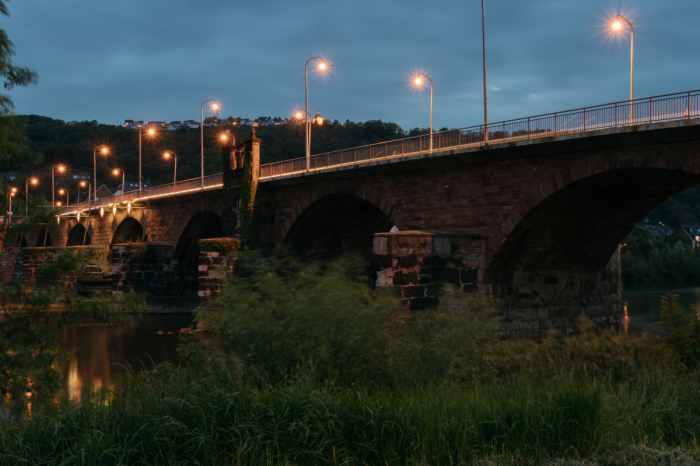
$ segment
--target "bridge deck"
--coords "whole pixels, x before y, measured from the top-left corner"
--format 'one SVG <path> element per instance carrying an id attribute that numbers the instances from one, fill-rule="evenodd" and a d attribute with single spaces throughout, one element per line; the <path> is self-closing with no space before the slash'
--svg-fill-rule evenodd
<path id="1" fill-rule="evenodd" d="M 484 137 L 486 133 L 483 125 L 386 142 L 312 156 L 308 161 L 304 158 L 261 165 L 260 182 L 283 185 L 312 182 L 321 179 L 345 178 L 396 170 L 416 169 L 465 163 L 464 154 L 470 154 L 469 163 L 498 159 L 504 149 L 509 149 L 510 156 L 519 149 L 526 155 L 529 147 L 547 143 L 554 152 L 574 147 L 578 150 L 623 145 L 633 134 L 638 144 L 641 131 L 647 134 L 646 138 L 652 143 L 658 130 L 673 131 L 683 127 L 700 125 L 700 90 L 613 103 L 494 123 L 488 126 L 488 142 Z M 223 187 L 223 173 L 169 184 L 61 208 L 61 216 L 69 216 L 86 211 L 151 200 L 195 195 L 218 190 Z"/>

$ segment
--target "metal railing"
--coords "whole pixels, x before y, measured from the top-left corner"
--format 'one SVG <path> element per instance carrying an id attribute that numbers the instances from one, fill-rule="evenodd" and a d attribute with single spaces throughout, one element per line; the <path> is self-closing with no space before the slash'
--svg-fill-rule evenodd
<path id="1" fill-rule="evenodd" d="M 63 215 L 80 211 L 93 209 L 114 204 L 130 202 L 145 201 L 152 199 L 198 191 L 214 189 L 223 187 L 223 173 L 205 176 L 202 189 L 202 178 L 197 178 L 149 188 L 142 189 L 140 193 L 137 189 L 117 196 L 115 196 L 77 203 L 61 209 Z"/>
<path id="2" fill-rule="evenodd" d="M 488 124 L 488 143 L 492 144 L 623 126 L 692 118 L 700 116 L 700 90 L 624 101 L 493 123 Z M 470 127 L 374 144 L 310 156 L 310 171 L 353 165 L 366 162 L 411 156 L 465 147 L 484 145 L 484 124 Z M 260 179 L 306 172 L 306 158 L 299 158 L 262 165 Z"/>
<path id="3" fill-rule="evenodd" d="M 500 143 L 623 126 L 651 123 L 700 117 L 700 90 L 684 92 L 624 101 L 492 123 L 488 127 L 488 144 Z M 466 147 L 484 145 L 484 125 L 468 127 L 368 145 L 310 156 L 310 172 L 337 167 L 351 167 L 360 163 L 412 156 Z M 184 181 L 129 192 L 122 195 L 85 202 L 61 208 L 63 215 L 120 203 L 133 202 L 223 187 L 223 173 L 205 176 L 203 189 L 201 177 Z M 260 166 L 260 180 L 306 172 L 306 158 L 298 158 Z"/>

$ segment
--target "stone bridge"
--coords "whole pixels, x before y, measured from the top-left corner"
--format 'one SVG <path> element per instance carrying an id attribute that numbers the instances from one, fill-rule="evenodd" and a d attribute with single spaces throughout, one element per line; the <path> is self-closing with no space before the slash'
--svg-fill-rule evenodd
<path id="1" fill-rule="evenodd" d="M 442 283 L 451 283 L 465 292 L 480 290 L 500 298 L 510 336 L 537 337 L 550 328 L 565 333 L 575 331 L 574 318 L 584 313 L 605 326 L 618 324 L 621 293 L 618 244 L 651 209 L 669 196 L 700 183 L 700 119 L 691 119 L 626 126 L 421 153 L 413 155 L 256 179 L 258 205 L 275 205 L 256 247 L 273 253 L 286 246 L 303 257 L 321 259 L 351 253 L 359 254 L 373 265 L 378 285 L 395 285 L 414 309 L 435 305 Z M 49 228 L 51 245 L 65 247 L 85 243 L 109 245 L 116 265 L 119 246 L 141 237 L 160 246 L 158 257 L 187 271 L 200 270 L 199 297 L 206 296 L 210 255 L 200 254 L 198 239 L 240 236 L 239 200 L 229 187 L 242 176 L 241 156 L 249 157 L 258 173 L 259 141 L 254 138 L 225 154 L 223 189 L 189 193 L 134 203 L 128 211 L 121 205 L 114 214 L 109 206 L 101 217 L 96 210 L 86 211 L 81 219 L 71 218 Z M 28 248 L 38 245 L 38 235 L 26 238 Z"/>

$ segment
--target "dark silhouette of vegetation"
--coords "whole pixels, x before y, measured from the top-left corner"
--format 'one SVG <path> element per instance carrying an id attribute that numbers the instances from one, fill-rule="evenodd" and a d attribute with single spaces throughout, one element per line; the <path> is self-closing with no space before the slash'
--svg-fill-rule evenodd
<path id="1" fill-rule="evenodd" d="M 492 300 L 445 291 L 441 305 L 433 311 L 408 315 L 387 291 L 369 287 L 359 267 L 347 260 L 326 264 L 302 264 L 289 257 L 271 264 L 241 251 L 238 277 L 229 283 L 220 299 L 197 314 L 208 331 L 190 338 L 181 351 L 188 364 L 178 368 L 167 363 L 132 375 L 132 382 L 111 397 L 47 412 L 35 411 L 30 418 L 0 418 L 0 464 L 260 464 L 399 464 L 694 464 L 700 457 L 696 442 L 700 433 L 700 375 L 680 360 L 676 351 L 664 351 L 657 337 L 619 334 L 612 330 L 602 331 L 586 318 L 579 321 L 580 334 L 564 338 L 552 334 L 540 343 L 499 340 L 499 320 Z"/>
<path id="2" fill-rule="evenodd" d="M 666 241 L 654 241 L 649 229 L 636 227 L 624 240 L 621 252 L 622 282 L 678 281 L 695 281 L 700 280 L 700 250 L 694 249 L 691 240 L 683 235 L 677 235 Z"/>
<path id="3" fill-rule="evenodd" d="M 652 223 L 656 223 L 661 222 L 673 228 L 682 224 L 700 224 L 700 186 L 694 186 L 670 197 L 654 208 L 647 216 Z"/>

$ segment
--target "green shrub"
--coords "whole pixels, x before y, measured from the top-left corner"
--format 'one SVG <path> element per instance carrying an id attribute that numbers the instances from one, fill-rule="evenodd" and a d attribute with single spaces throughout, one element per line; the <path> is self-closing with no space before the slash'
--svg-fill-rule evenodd
<path id="1" fill-rule="evenodd" d="M 695 371 L 700 363 L 700 307 L 696 306 L 693 307 L 694 312 L 690 315 L 682 313 L 678 299 L 678 295 L 671 293 L 661 296 L 661 305 L 660 314 L 661 320 L 657 324 L 668 333 L 663 339 L 664 345 L 672 352 L 679 357 L 682 363 L 688 368 Z"/>
<path id="2" fill-rule="evenodd" d="M 364 267 L 359 262 L 346 259 L 326 264 L 307 264 L 288 258 L 255 268 L 242 256 L 240 267 L 250 276 L 229 283 L 209 309 L 199 310 L 196 317 L 215 332 L 223 349 L 235 353 L 248 373 L 254 372 L 272 383 L 294 374 L 312 371 L 316 377 L 341 383 L 365 382 L 391 384 L 443 379 L 471 380 L 494 375 L 502 368 L 514 343 L 498 343 L 499 320 L 492 302 L 482 297 L 471 297 L 448 290 L 439 308 L 430 312 L 409 313 L 395 297 L 395 289 L 374 289 L 368 285 Z"/>

